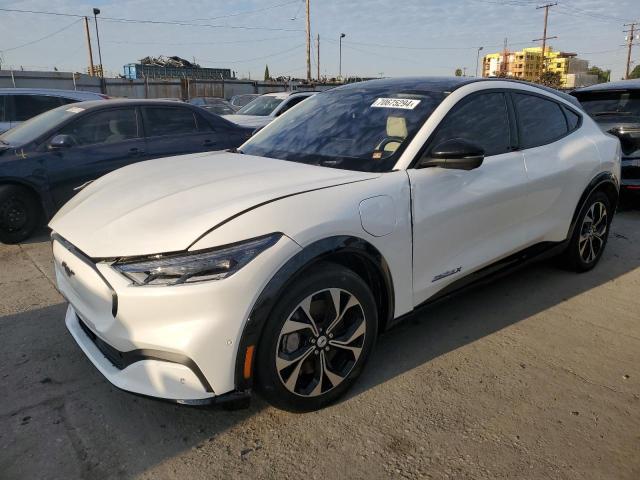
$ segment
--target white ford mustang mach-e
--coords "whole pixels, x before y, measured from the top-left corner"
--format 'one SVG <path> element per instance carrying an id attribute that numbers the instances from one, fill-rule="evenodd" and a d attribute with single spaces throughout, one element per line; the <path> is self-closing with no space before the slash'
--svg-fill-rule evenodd
<path id="1" fill-rule="evenodd" d="M 65 324 L 93 364 L 117 387 L 140 394 L 196 405 L 246 397 L 254 387 L 275 406 L 298 411 L 318 409 L 340 397 L 359 376 L 379 334 L 414 309 L 537 256 L 559 253 L 576 272 L 592 269 L 602 256 L 618 196 L 620 172 L 619 140 L 602 132 L 570 97 L 528 84 L 506 80 L 413 78 L 379 80 L 349 85 L 310 97 L 255 135 L 236 152 L 194 154 L 135 164 L 104 176 L 74 197 L 51 222 L 57 286 L 69 302 Z"/>

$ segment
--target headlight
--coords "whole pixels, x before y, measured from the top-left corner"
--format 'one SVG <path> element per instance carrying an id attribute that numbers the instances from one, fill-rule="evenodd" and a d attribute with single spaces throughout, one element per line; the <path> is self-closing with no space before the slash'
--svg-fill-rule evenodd
<path id="1" fill-rule="evenodd" d="M 277 233 L 214 249 L 203 251 L 189 252 L 178 254 L 158 255 L 139 260 L 122 260 L 111 265 L 138 285 L 174 285 L 211 280 L 219 280 L 230 276 L 247 264 L 259 254 L 274 244 L 281 238 L 282 234 Z"/>

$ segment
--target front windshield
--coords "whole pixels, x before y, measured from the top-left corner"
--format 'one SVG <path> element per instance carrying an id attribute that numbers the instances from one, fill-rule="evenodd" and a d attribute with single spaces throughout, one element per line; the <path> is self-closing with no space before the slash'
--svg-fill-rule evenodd
<path id="1" fill-rule="evenodd" d="M 272 96 L 261 96 L 249 102 L 249 103 L 237 111 L 237 114 L 261 116 L 269 116 L 283 100 L 283 99 Z"/>
<path id="2" fill-rule="evenodd" d="M 411 139 L 445 96 L 442 92 L 408 90 L 386 85 L 379 87 L 355 84 L 314 95 L 291 110 L 265 129 L 259 132 L 241 147 L 241 153 L 358 171 L 387 171 L 393 168 L 399 156 Z"/>
<path id="3" fill-rule="evenodd" d="M 592 92 L 577 92 L 576 95 L 583 107 L 590 116 L 599 117 L 618 115 L 640 117 L 640 91 L 594 91 Z"/>
<path id="4" fill-rule="evenodd" d="M 25 145 L 35 140 L 55 126 L 59 124 L 68 118 L 84 110 L 84 108 L 73 105 L 65 105 L 43 113 L 32 118 L 24 122 L 9 130 L 0 136 L 0 143 L 8 144 L 14 146 Z"/>

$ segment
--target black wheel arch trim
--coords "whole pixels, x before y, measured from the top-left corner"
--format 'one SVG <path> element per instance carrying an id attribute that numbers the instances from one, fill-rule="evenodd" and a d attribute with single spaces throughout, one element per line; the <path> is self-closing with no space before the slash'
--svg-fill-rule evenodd
<path id="1" fill-rule="evenodd" d="M 383 281 L 378 287 L 384 289 L 384 298 L 376 299 L 377 303 L 386 301 L 386 305 L 379 303 L 378 307 L 385 307 L 386 318 L 379 319 L 382 325 L 379 331 L 383 330 L 385 325 L 390 324 L 394 314 L 395 302 L 393 281 L 388 264 L 377 248 L 367 241 L 358 237 L 345 235 L 329 237 L 315 242 L 305 247 L 290 259 L 276 272 L 263 290 L 254 304 L 242 333 L 241 339 L 237 350 L 234 375 L 236 389 L 241 391 L 250 389 L 253 384 L 253 374 L 249 379 L 244 378 L 245 357 L 248 346 L 253 345 L 257 347 L 265 324 L 282 293 L 299 274 L 313 265 L 323 261 L 334 261 L 340 257 L 351 256 L 367 263 L 367 266 L 375 268 L 376 276 Z M 252 360 L 251 371 L 252 373 L 255 360 L 255 354 Z"/>
<path id="2" fill-rule="evenodd" d="M 611 207 L 614 213 L 619 199 L 620 185 L 618 180 L 613 173 L 606 171 L 608 172 L 601 172 L 592 179 L 583 192 L 578 202 L 572 218 L 567 236 L 567 240 L 571 238 L 574 232 L 578 219 L 579 215 L 583 208 L 587 200 L 593 192 L 604 186 L 612 187 L 615 191 L 616 195 Z"/>

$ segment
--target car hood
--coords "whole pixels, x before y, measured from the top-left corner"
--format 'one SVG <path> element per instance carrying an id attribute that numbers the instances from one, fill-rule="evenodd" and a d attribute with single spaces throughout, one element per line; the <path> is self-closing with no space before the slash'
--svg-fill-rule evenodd
<path id="1" fill-rule="evenodd" d="M 265 126 L 275 119 L 274 117 L 268 116 L 264 116 L 242 115 L 235 114 L 231 115 L 225 115 L 224 118 L 232 122 L 242 126 L 248 127 L 252 127 L 257 128 Z"/>
<path id="2" fill-rule="evenodd" d="M 223 152 L 215 152 L 157 159 L 128 166 L 107 175 L 91 184 L 64 206 L 50 222 L 50 228 L 93 258 L 132 256 L 186 250 L 202 235 L 222 222 L 264 203 L 312 190 L 375 178 L 381 174 L 342 170 L 253 156 Z"/>

